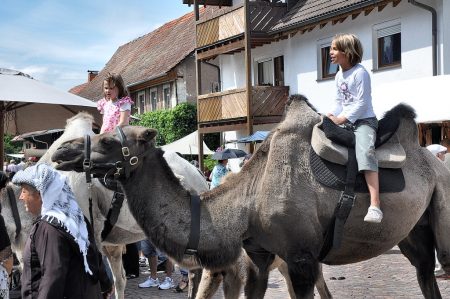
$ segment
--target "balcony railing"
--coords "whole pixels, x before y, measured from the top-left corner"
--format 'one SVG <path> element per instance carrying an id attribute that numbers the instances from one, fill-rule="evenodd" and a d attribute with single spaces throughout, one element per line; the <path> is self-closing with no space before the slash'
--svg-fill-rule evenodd
<path id="1" fill-rule="evenodd" d="M 211 94 L 201 95 L 198 98 L 198 107 L 199 123 L 204 123 L 228 121 L 232 121 L 238 119 L 242 119 L 247 117 L 247 109 L 246 90 L 245 89 L 235 89 Z M 289 86 L 254 86 L 252 89 L 252 116 L 254 120 L 261 119 L 260 123 L 264 123 L 264 119 L 282 116 L 289 93 Z"/>
<path id="2" fill-rule="evenodd" d="M 221 41 L 226 41 L 234 37 L 241 35 L 245 32 L 245 13 L 243 5 L 239 5 L 223 14 L 203 21 L 197 24 L 197 48 L 201 48 L 206 46 L 215 44 Z M 286 12 L 286 4 L 273 4 L 263 1 L 249 2 L 250 26 L 251 34 L 261 35 L 268 31 Z"/>

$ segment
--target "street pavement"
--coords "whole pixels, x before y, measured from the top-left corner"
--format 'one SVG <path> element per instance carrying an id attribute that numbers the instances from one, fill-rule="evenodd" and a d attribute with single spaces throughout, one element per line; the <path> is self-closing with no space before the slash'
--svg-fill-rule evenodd
<path id="1" fill-rule="evenodd" d="M 323 266 L 325 280 L 334 298 L 340 299 L 349 298 L 365 298 L 390 299 L 399 298 L 406 299 L 423 298 L 418 284 L 416 278 L 415 269 L 404 256 L 400 253 L 399 249 L 396 247 L 386 253 L 370 260 L 354 264 L 341 266 Z M 172 290 L 158 290 L 157 288 L 145 289 L 138 288 L 138 284 L 146 279 L 146 275 L 142 275 L 138 278 L 134 279 L 128 281 L 125 293 L 125 298 L 135 299 L 152 298 L 178 299 L 187 298 L 187 293 L 176 293 Z M 274 299 L 286 299 L 290 298 L 288 294 L 284 280 L 280 273 L 276 270 L 271 273 L 265 298 Z M 442 298 L 450 298 L 450 280 L 445 280 L 439 279 L 438 282 Z M 212 299 L 224 299 L 223 294 L 221 289 Z M 176 282 L 180 279 L 180 275 L 173 275 Z M 157 273 L 161 281 L 164 277 L 163 273 Z M 317 291 L 315 291 L 316 297 L 319 298 Z M 240 298 L 244 298 L 242 292 Z"/>

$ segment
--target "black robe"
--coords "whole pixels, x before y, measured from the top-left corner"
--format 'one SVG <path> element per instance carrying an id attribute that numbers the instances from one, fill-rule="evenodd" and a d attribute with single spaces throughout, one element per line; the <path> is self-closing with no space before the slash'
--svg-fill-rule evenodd
<path id="1" fill-rule="evenodd" d="M 102 298 L 102 291 L 110 290 L 112 285 L 107 276 L 101 258 L 95 245 L 89 225 L 88 226 L 90 244 L 87 257 L 89 266 L 94 275 L 86 273 L 82 254 L 74 238 L 59 225 L 56 220 L 50 223 L 42 219 L 38 218 L 34 224 L 23 251 L 24 267 L 22 275 L 22 299 L 33 298 L 61 299 L 64 298 L 91 298 L 93 299 Z"/>

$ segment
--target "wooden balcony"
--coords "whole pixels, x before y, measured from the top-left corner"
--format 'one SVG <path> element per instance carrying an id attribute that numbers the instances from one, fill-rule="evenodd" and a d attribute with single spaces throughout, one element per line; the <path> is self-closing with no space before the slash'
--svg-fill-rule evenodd
<path id="1" fill-rule="evenodd" d="M 223 53 L 235 52 L 237 50 L 243 49 L 244 45 L 241 41 L 238 45 L 240 47 L 232 46 L 224 47 L 222 46 L 232 44 L 243 39 L 245 30 L 245 10 L 243 4 L 238 6 L 229 8 L 222 15 L 211 15 L 211 17 L 198 22 L 196 27 L 197 43 L 197 49 L 204 51 L 208 51 L 212 49 L 223 47 Z M 252 47 L 259 46 L 263 44 L 271 42 L 273 39 L 265 33 L 278 21 L 279 21 L 286 12 L 286 4 L 282 3 L 274 4 L 263 1 L 251 1 L 249 5 L 251 40 Z"/>
<path id="2" fill-rule="evenodd" d="M 247 121 L 247 105 L 246 90 L 245 89 L 236 89 L 215 93 L 198 96 L 198 118 L 200 126 L 216 126 L 238 124 L 245 124 Z M 280 121 L 289 93 L 289 86 L 254 86 L 252 89 L 252 106 L 251 104 L 253 123 L 255 124 L 272 123 Z"/>

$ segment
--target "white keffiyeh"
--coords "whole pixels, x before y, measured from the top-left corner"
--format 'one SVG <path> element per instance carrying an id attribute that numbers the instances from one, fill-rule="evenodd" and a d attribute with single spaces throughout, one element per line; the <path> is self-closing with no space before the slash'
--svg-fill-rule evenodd
<path id="1" fill-rule="evenodd" d="M 15 184 L 27 184 L 32 186 L 37 189 L 40 193 L 42 200 L 41 218 L 49 223 L 56 218 L 61 226 L 65 228 L 68 233 L 73 236 L 74 240 L 78 245 L 83 256 L 85 269 L 86 273 L 92 274 L 87 261 L 87 253 L 89 245 L 87 226 L 83 214 L 67 181 L 67 177 L 59 173 L 49 165 L 43 164 L 38 164 L 20 171 L 15 174 L 12 181 Z"/>

